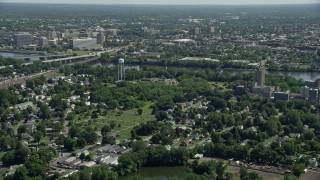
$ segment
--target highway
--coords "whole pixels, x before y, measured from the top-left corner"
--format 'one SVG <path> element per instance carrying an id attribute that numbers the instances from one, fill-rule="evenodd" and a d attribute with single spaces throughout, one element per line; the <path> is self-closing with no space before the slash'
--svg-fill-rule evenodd
<path id="1" fill-rule="evenodd" d="M 76 56 L 66 58 L 62 58 L 50 60 L 41 61 L 47 63 L 53 62 L 66 61 L 74 59 L 91 58 L 93 59 L 89 59 L 78 61 L 74 61 L 76 62 L 69 63 L 70 65 L 78 63 L 84 63 L 91 62 L 91 61 L 99 59 L 103 53 L 119 52 L 119 51 L 128 46 L 124 46 L 120 47 L 114 48 L 104 51 L 96 52 L 92 52 L 94 53 L 90 55 Z M 52 70 L 45 71 L 38 73 L 37 73 L 22 77 L 11 79 L 0 82 L 0 88 L 6 88 L 12 85 L 17 84 L 25 84 L 26 80 L 41 76 L 41 75 L 48 76 L 50 75 L 58 72 L 58 69 L 54 69 Z"/>
<path id="2" fill-rule="evenodd" d="M 124 47 L 120 47 L 111 49 L 109 50 L 97 52 L 93 52 L 88 55 L 75 56 L 63 58 L 54 59 L 50 60 L 45 60 L 41 62 L 45 63 L 58 62 L 63 61 L 67 61 L 75 59 L 89 58 L 96 57 L 101 57 L 102 54 L 105 53 L 117 52 L 121 50 L 125 47 L 126 47 L 125 45 Z"/>

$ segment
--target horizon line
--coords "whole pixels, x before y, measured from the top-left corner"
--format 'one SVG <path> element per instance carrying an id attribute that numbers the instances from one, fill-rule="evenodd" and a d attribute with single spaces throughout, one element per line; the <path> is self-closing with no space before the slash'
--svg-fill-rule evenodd
<path id="1" fill-rule="evenodd" d="M 160 5 L 165 6 L 199 6 L 206 5 L 215 6 L 215 5 L 219 6 L 223 5 L 224 6 L 233 6 L 231 5 L 240 6 L 245 6 L 250 5 L 248 6 L 261 5 L 304 5 L 320 4 L 320 2 L 305 3 L 253 3 L 235 4 L 192 4 L 167 4 L 157 3 L 153 4 L 141 3 L 132 3 L 134 4 L 126 3 L 70 3 L 72 2 L 66 3 L 61 3 L 47 2 L 49 3 L 43 2 L 40 3 L 36 2 L 0 2 L 1 5 L 1 3 L 6 4 L 29 4 L 48 5 L 145 5 L 156 6 Z"/>

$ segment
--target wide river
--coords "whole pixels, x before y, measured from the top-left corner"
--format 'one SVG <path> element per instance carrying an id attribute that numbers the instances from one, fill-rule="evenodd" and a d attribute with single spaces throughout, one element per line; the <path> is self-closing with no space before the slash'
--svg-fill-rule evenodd
<path id="1" fill-rule="evenodd" d="M 297 79 L 310 80 L 315 80 L 319 78 L 320 78 L 320 72 L 295 72 L 277 71 L 266 71 L 266 74 L 271 75 L 275 75 L 288 76 L 293 77 Z M 247 74 L 250 73 L 254 73 L 254 71 L 252 70 L 231 69 L 221 69 L 215 71 L 222 72 L 228 72 L 232 75 L 235 75 L 241 73 Z M 125 65 L 125 69 L 135 69 L 140 70 L 142 66 L 138 65 Z M 116 66 L 116 65 L 111 63 L 107 64 L 104 64 L 98 63 L 93 65 L 94 67 L 97 66 L 107 66 L 111 68 L 112 67 Z M 170 68 L 172 67 L 168 67 L 168 69 Z M 175 68 L 177 68 L 176 66 Z"/>
<path id="2" fill-rule="evenodd" d="M 27 59 L 32 61 L 36 60 L 40 60 L 39 55 L 19 53 L 11 52 L 0 52 L 0 56 L 7 58 L 12 58 L 25 60 Z"/>

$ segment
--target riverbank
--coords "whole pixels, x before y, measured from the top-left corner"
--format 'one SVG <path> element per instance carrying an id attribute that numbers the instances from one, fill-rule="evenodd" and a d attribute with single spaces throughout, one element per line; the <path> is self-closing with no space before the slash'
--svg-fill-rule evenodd
<path id="1" fill-rule="evenodd" d="M 244 74 L 250 74 L 254 73 L 255 69 L 237 69 L 231 68 L 217 69 L 199 67 L 179 66 L 174 66 L 156 65 L 152 64 L 152 65 L 148 64 L 144 64 L 130 63 L 126 63 L 125 66 L 126 69 L 135 69 L 140 70 L 141 68 L 148 67 L 160 67 L 171 70 L 169 69 L 183 68 L 196 70 L 197 69 L 208 69 L 221 73 L 226 72 L 233 76 L 233 75 Z M 302 79 L 305 81 L 310 80 L 314 81 L 320 78 L 320 72 L 300 72 L 280 71 L 272 71 L 266 70 L 266 75 L 282 76 L 291 77 L 298 79 Z M 98 62 L 98 63 L 91 65 L 95 67 L 100 65 L 101 66 L 105 66 L 110 68 L 115 67 L 118 65 L 115 63 L 104 63 Z"/>
<path id="2" fill-rule="evenodd" d="M 8 49 L 0 49 L 0 53 L 10 53 L 21 54 L 25 54 L 29 55 L 33 54 L 46 55 L 47 53 L 48 52 L 38 51 L 20 51 Z"/>

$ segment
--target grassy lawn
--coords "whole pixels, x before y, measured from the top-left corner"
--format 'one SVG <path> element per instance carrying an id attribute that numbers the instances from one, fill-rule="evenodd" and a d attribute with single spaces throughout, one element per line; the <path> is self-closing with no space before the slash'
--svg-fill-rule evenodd
<path id="1" fill-rule="evenodd" d="M 131 137 L 131 133 L 130 133 L 134 126 L 136 126 L 142 123 L 145 123 L 149 121 L 155 120 L 155 116 L 151 114 L 152 110 L 149 106 L 153 104 L 151 103 L 147 103 L 142 107 L 143 111 L 142 115 L 138 115 L 137 113 L 137 109 L 133 109 L 126 111 L 111 111 L 106 114 L 106 116 L 100 116 L 99 118 L 95 119 L 87 118 L 83 118 L 80 120 L 77 119 L 81 116 L 79 116 L 75 118 L 74 123 L 75 125 L 83 127 L 90 126 L 97 130 L 99 130 L 105 125 L 110 123 L 114 121 L 116 125 L 112 132 L 119 136 L 119 140 L 127 139 Z"/>
<path id="2" fill-rule="evenodd" d="M 49 142 L 49 138 L 50 137 L 46 136 L 41 139 L 39 144 L 44 143 L 42 144 L 47 144 L 45 143 Z"/>

